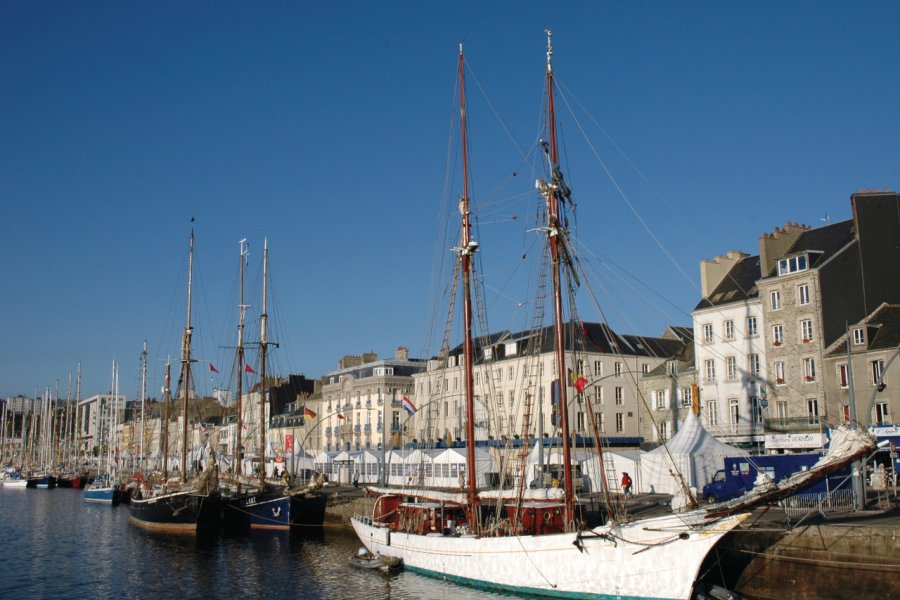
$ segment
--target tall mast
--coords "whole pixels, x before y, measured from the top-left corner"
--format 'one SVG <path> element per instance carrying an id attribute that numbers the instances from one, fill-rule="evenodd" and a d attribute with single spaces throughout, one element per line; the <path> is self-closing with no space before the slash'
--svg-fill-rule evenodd
<path id="1" fill-rule="evenodd" d="M 259 427 L 260 437 L 260 485 L 265 486 L 265 465 L 266 433 L 266 398 L 267 394 L 266 373 L 267 343 L 267 267 L 268 257 L 267 240 L 265 240 L 263 254 L 263 287 L 262 310 L 260 321 L 260 378 L 261 382 L 260 393 L 260 423 Z"/>
<path id="2" fill-rule="evenodd" d="M 467 122 L 464 77 L 464 56 L 462 44 L 459 45 L 458 72 L 460 96 L 460 123 L 462 172 L 463 176 L 463 195 L 459 202 L 459 209 L 461 216 L 461 235 L 460 246 L 458 250 L 462 277 L 464 348 L 464 370 L 466 398 L 467 478 L 468 504 L 470 513 L 469 526 L 477 527 L 477 486 L 475 448 L 473 361 L 471 282 L 472 258 L 478 246 L 471 238 L 471 228 L 469 204 L 469 184 L 467 142 Z"/>
<path id="3" fill-rule="evenodd" d="M 144 461 L 145 427 L 146 384 L 147 366 L 147 340 L 145 339 L 143 343 L 143 348 L 141 356 L 142 359 L 141 364 L 141 428 L 139 450 L 139 470 L 143 473 Z"/>
<path id="4" fill-rule="evenodd" d="M 240 247 L 240 264 L 239 271 L 240 275 L 239 308 L 239 319 L 236 355 L 236 411 L 237 415 L 236 432 L 233 462 L 235 473 L 239 474 L 241 470 L 242 425 L 243 417 L 242 399 L 244 352 L 244 344 L 243 340 L 245 311 L 247 307 L 244 302 L 244 270 L 248 249 L 245 238 L 239 241 Z"/>
<path id="5" fill-rule="evenodd" d="M 75 414 L 76 422 L 73 428 L 73 435 L 74 455 L 76 466 L 78 461 L 78 450 L 79 440 L 74 437 L 78 430 L 78 403 L 80 402 L 81 380 L 81 371 L 80 360 L 77 364 L 75 392 Z"/>
<path id="6" fill-rule="evenodd" d="M 563 451 L 564 479 L 564 496 L 566 508 L 565 520 L 567 527 L 572 521 L 573 486 L 571 464 L 570 433 L 569 429 L 564 332 L 562 301 L 561 258 L 563 242 L 559 215 L 560 193 L 555 176 L 546 188 L 546 197 L 548 213 L 548 232 L 551 254 L 551 266 L 554 301 L 554 333 L 559 390 L 560 416 Z M 549 158 L 551 170 L 555 171 L 559 163 L 554 104 L 554 86 L 551 60 L 552 56 L 551 31 L 547 30 L 547 49 L 546 78 L 548 101 Z"/>
<path id="7" fill-rule="evenodd" d="M 187 456 L 188 434 L 188 400 L 190 384 L 191 341 L 192 331 L 191 319 L 192 299 L 192 278 L 194 243 L 194 232 L 192 227 L 190 239 L 187 299 L 187 321 L 183 337 L 181 365 L 182 401 L 182 432 L 181 463 L 181 482 L 187 482 Z"/>
<path id="8" fill-rule="evenodd" d="M 162 466 L 163 480 L 164 486 L 168 479 L 168 447 L 169 427 L 171 396 L 171 389 L 170 385 L 171 375 L 171 363 L 167 360 L 165 368 L 165 375 L 163 391 L 163 401 L 161 421 L 161 430 L 160 453 L 162 461 Z"/>

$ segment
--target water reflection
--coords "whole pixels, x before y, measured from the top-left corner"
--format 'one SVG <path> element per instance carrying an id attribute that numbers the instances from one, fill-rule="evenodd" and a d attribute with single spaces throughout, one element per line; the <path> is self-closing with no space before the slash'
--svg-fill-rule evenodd
<path id="1" fill-rule="evenodd" d="M 516 597 L 467 588 L 406 572 L 390 575 L 351 567 L 346 559 L 361 546 L 350 528 L 305 529 L 299 532 L 252 532 L 243 535 L 215 534 L 198 537 L 163 534 L 148 531 L 128 524 L 128 506 L 113 507 L 83 503 L 81 489 L 13 490 L 0 488 L 0 564 L 4 573 L 3 596 L 35 598 L 175 598 L 179 599 L 210 598 L 308 599 L 361 598 L 400 600 L 438 599 L 478 600 Z"/>

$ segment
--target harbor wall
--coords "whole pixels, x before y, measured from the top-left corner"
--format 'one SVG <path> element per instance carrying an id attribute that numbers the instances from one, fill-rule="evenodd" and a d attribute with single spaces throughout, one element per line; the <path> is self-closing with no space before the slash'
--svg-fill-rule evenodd
<path id="1" fill-rule="evenodd" d="M 797 527 L 791 531 L 749 530 L 736 531 L 724 538 L 710 556 L 704 569 L 708 574 L 720 576 L 725 587 L 758 600 L 797 598 L 813 600 L 891 598 L 900 597 L 900 527 L 868 524 L 823 524 Z"/>

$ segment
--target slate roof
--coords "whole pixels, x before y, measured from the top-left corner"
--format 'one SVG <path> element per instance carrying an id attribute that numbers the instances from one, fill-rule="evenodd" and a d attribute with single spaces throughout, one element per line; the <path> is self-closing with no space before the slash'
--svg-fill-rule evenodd
<path id="1" fill-rule="evenodd" d="M 819 266 L 837 253 L 848 244 L 855 239 L 854 221 L 850 219 L 803 232 L 791 247 L 783 256 L 793 255 L 805 252 L 809 252 L 810 263 L 808 268 L 814 268 Z M 766 276 L 771 277 L 777 275 L 777 262 Z"/>
<path id="2" fill-rule="evenodd" d="M 603 353 L 614 355 L 659 357 L 661 358 L 674 356 L 683 351 L 685 343 L 678 339 L 615 333 L 606 323 L 574 322 L 565 323 L 565 345 L 568 350 L 572 349 L 574 339 L 575 350 L 586 352 Z M 493 350 L 493 359 L 497 360 L 530 354 L 529 343 L 540 342 L 540 353 L 552 352 L 554 346 L 552 326 L 547 326 L 535 332 L 528 330 L 511 333 L 507 331 L 489 336 Z M 475 363 L 484 362 L 482 339 L 475 338 Z M 461 343 L 451 350 L 450 355 L 459 355 L 463 352 Z M 690 328 L 682 327 L 684 335 L 692 339 L 693 334 Z M 507 354 L 507 344 L 515 343 L 515 353 Z"/>
<path id="3" fill-rule="evenodd" d="M 900 344 L 900 304 L 889 304 L 885 303 L 878 307 L 865 321 L 867 346 L 866 351 L 896 349 Z M 846 355 L 846 333 L 838 341 L 826 355 L 830 357 Z M 851 325 L 851 330 L 860 326 L 860 323 Z"/>
<path id="4" fill-rule="evenodd" d="M 719 306 L 758 297 L 756 282 L 760 277 L 760 258 L 758 255 L 744 258 L 737 262 L 729 272 L 707 298 L 702 298 L 694 310 Z"/>

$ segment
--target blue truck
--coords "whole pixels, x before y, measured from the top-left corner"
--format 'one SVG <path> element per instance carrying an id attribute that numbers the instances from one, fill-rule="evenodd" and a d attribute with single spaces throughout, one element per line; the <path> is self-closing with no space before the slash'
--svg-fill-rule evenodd
<path id="1" fill-rule="evenodd" d="M 820 453 L 797 453 L 793 454 L 763 455 L 747 457 L 724 458 L 724 468 L 717 471 L 711 482 L 703 486 L 702 497 L 709 503 L 721 502 L 736 498 L 753 488 L 759 471 L 765 472 L 776 482 L 799 471 L 807 470 L 821 458 Z M 799 493 L 811 493 L 850 487 L 849 476 L 850 466 L 802 489 Z"/>

